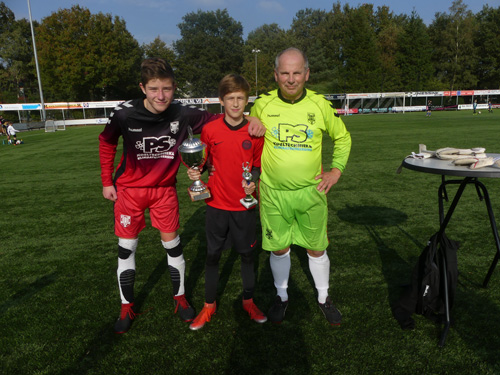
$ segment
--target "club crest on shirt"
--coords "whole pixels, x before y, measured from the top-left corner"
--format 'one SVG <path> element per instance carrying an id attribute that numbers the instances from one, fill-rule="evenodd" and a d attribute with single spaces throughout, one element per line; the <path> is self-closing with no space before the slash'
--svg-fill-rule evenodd
<path id="1" fill-rule="evenodd" d="M 120 223 L 124 228 L 128 227 L 131 223 L 131 216 L 122 214 L 120 217 Z"/>
<path id="2" fill-rule="evenodd" d="M 242 148 L 245 150 L 250 150 L 252 146 L 252 145 L 251 141 L 247 140 L 244 140 L 242 143 Z"/>
<path id="3" fill-rule="evenodd" d="M 308 113 L 308 121 L 311 125 L 315 124 L 316 120 L 315 117 L 315 113 Z"/>
<path id="4" fill-rule="evenodd" d="M 177 134 L 179 130 L 179 121 L 175 121 L 170 123 L 170 130 L 172 134 Z"/>

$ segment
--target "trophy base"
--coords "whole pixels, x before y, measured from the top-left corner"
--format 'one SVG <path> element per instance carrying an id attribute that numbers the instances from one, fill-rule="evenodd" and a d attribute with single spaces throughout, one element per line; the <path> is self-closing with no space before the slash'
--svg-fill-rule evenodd
<path id="1" fill-rule="evenodd" d="M 252 207 L 257 205 L 258 203 L 259 202 L 255 199 L 254 199 L 251 201 L 247 202 L 244 197 L 243 199 L 240 199 L 240 203 L 246 208 L 248 209 Z"/>
<path id="2" fill-rule="evenodd" d="M 196 192 L 192 191 L 188 188 L 188 192 L 190 196 L 190 197 L 193 202 L 198 201 L 204 200 L 211 197 L 211 195 L 208 189 L 207 188 L 201 191 Z"/>

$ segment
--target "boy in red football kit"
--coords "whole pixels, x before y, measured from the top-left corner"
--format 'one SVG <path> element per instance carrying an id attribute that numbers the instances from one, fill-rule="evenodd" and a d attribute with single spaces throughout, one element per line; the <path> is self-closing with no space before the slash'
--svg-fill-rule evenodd
<path id="1" fill-rule="evenodd" d="M 224 77 L 219 84 L 219 97 L 225 111 L 225 116 L 207 124 L 202 130 L 201 141 L 207 145 L 208 160 L 213 167 L 207 184 L 212 196 L 206 200 L 206 224 L 207 254 L 205 266 L 205 305 L 190 326 L 190 330 L 199 330 L 209 321 L 216 310 L 216 294 L 219 277 L 219 262 L 223 250 L 232 246 L 241 255 L 241 274 L 243 285 L 243 307 L 251 319 L 259 323 L 264 323 L 268 319 L 257 307 L 253 301 L 253 295 L 255 284 L 253 249 L 256 243 L 255 235 L 256 215 L 255 207 L 246 209 L 240 201 L 248 194 L 253 194 L 255 190 L 255 183 L 260 173 L 260 160 L 264 139 L 250 136 L 247 130 L 248 124 L 243 112 L 248 102 L 250 87 L 247 81 L 239 75 L 231 74 Z M 187 173 L 191 180 L 200 179 L 200 171 L 190 168 Z M 242 177 L 244 169 L 252 171 L 253 181 L 248 184 Z"/>
<path id="2" fill-rule="evenodd" d="M 122 304 L 120 315 L 114 327 L 115 333 L 124 333 L 128 331 L 135 316 L 134 306 L 135 256 L 139 234 L 145 226 L 145 210 L 149 209 L 152 226 L 159 229 L 163 246 L 166 250 L 173 290 L 175 311 L 183 321 L 191 321 L 195 315 L 194 310 L 186 300 L 184 290 L 185 263 L 180 238 L 177 232 L 179 228 L 179 208 L 176 189 L 176 176 L 180 163 L 177 149 L 188 136 L 188 125 L 198 135 L 205 123 L 220 117 L 194 107 L 188 107 L 174 100 L 174 95 L 176 87 L 174 73 L 170 65 L 164 59 L 154 58 L 143 61 L 141 68 L 141 80 L 140 87 L 146 98 L 127 101 L 115 108 L 111 114 L 104 130 L 99 137 L 99 150 L 104 198 L 114 201 L 115 233 L 118 237 L 118 266 L 117 273 L 119 289 Z M 116 150 L 120 135 L 123 139 L 123 155 L 113 177 Z M 252 134 L 259 136 L 265 131 L 261 125 L 252 123 Z"/>

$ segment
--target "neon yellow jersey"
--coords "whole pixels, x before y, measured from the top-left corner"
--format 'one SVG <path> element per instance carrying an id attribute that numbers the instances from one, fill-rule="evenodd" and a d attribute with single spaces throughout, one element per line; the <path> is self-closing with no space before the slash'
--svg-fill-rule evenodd
<path id="1" fill-rule="evenodd" d="M 261 180 L 271 188 L 283 190 L 293 190 L 317 184 L 321 181 L 314 178 L 322 172 L 322 146 L 323 132 L 327 132 L 334 142 L 334 150 L 331 168 L 337 168 L 343 173 L 349 156 L 351 145 L 351 137 L 339 115 L 328 100 L 324 96 L 309 90 L 305 90 L 301 98 L 293 103 L 281 97 L 278 90 L 274 90 L 257 98 L 251 110 L 251 115 L 258 117 L 267 129 L 261 161 L 262 169 Z"/>

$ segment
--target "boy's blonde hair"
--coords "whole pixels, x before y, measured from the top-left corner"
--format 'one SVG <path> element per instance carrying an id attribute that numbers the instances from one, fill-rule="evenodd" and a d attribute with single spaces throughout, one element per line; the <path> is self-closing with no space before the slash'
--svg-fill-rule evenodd
<path id="1" fill-rule="evenodd" d="M 250 90 L 250 86 L 245 78 L 237 74 L 228 74 L 220 81 L 218 90 L 219 94 L 219 98 L 223 99 L 226 95 L 231 93 L 240 91 L 245 93 L 246 99 L 248 99 Z"/>

